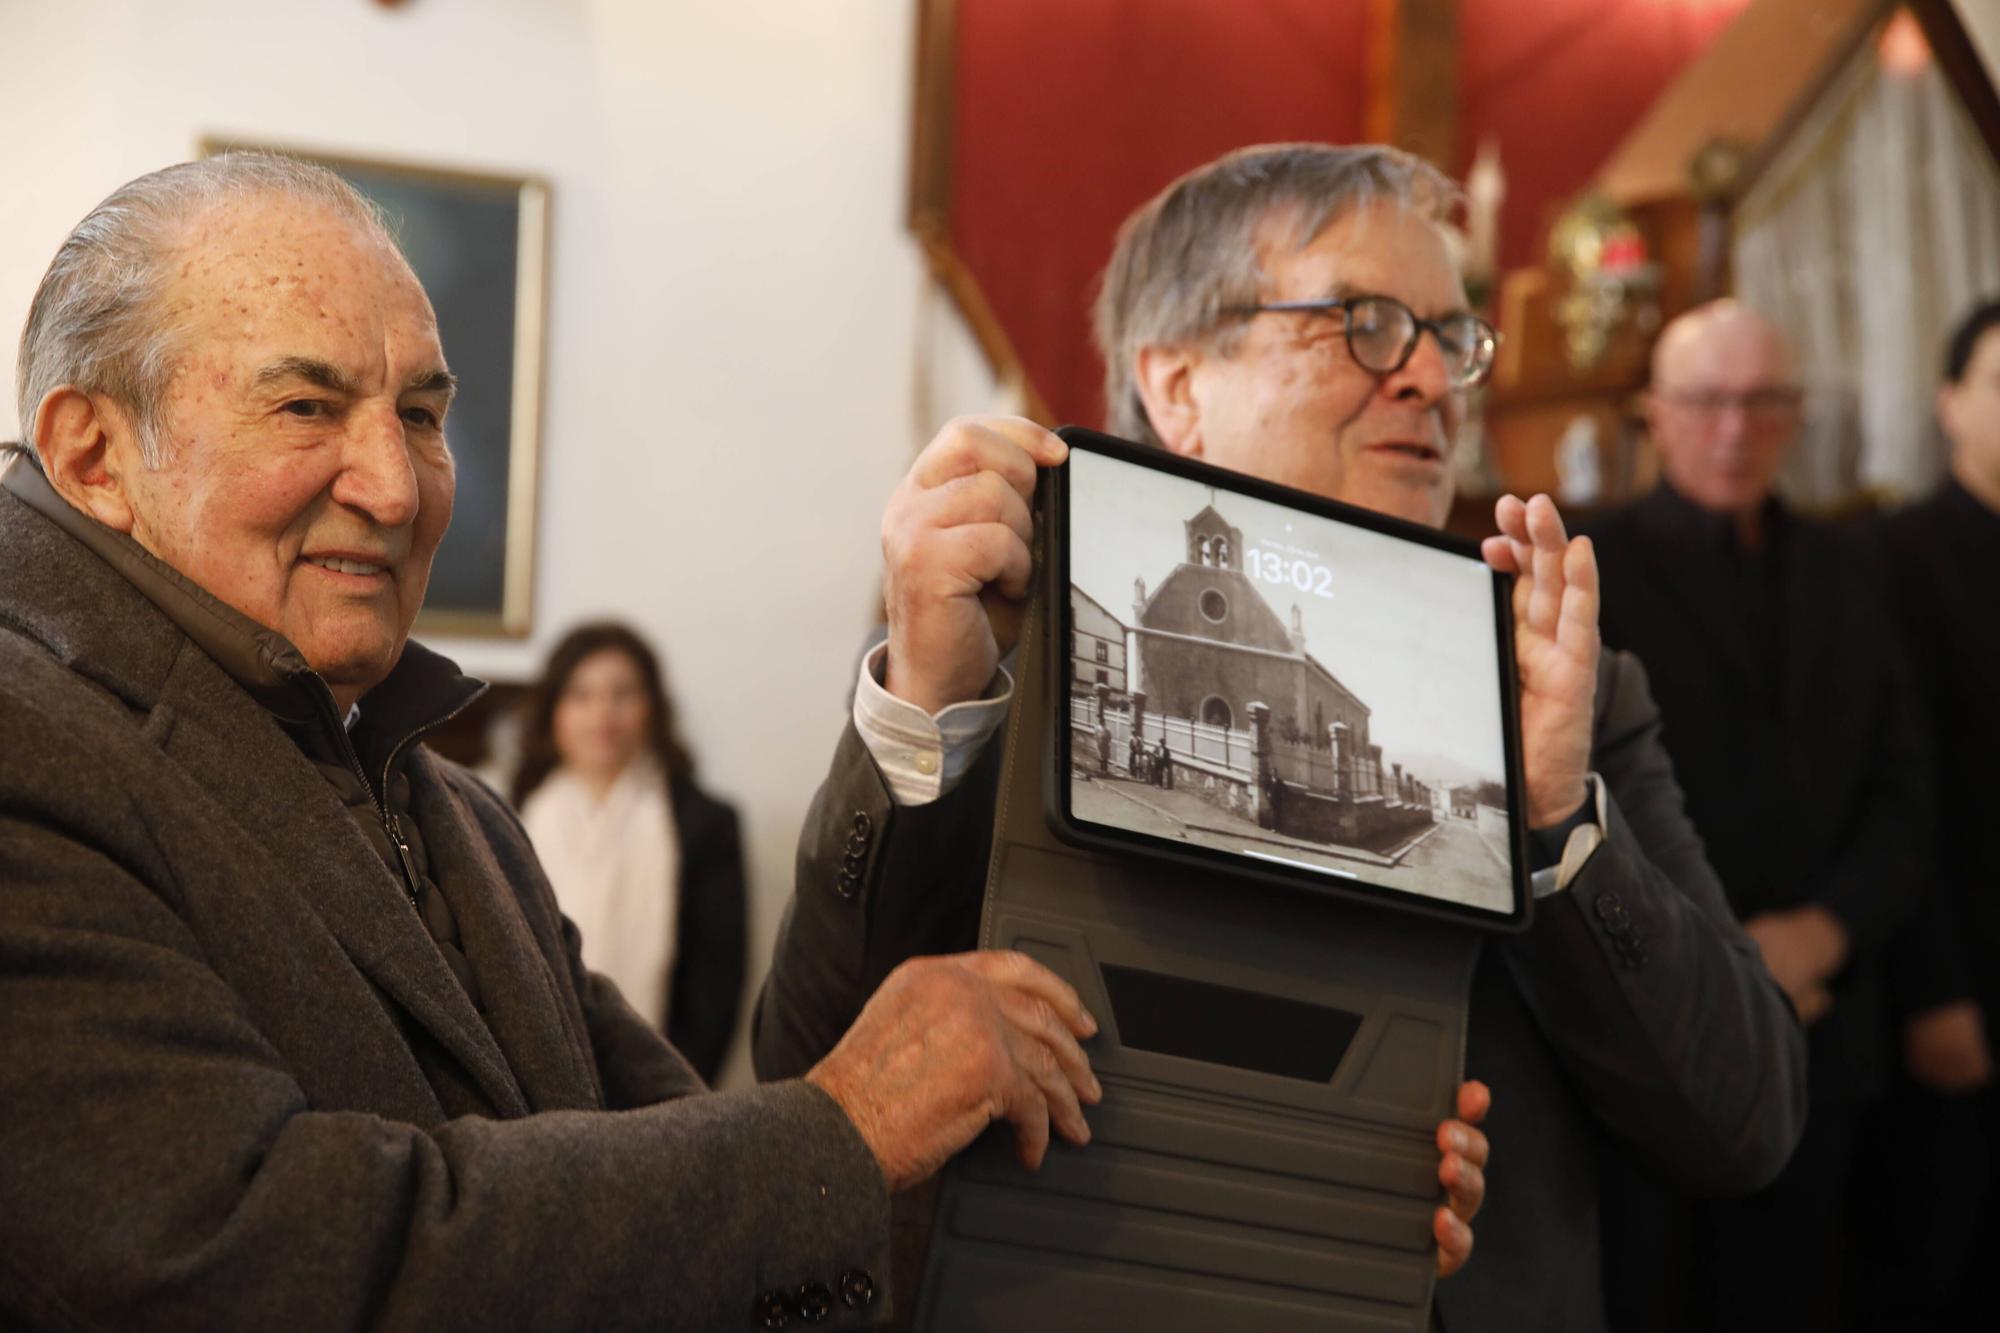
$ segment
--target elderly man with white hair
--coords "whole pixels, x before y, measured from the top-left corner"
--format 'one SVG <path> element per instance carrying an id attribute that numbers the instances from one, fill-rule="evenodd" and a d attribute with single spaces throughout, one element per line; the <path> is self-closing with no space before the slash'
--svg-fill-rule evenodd
<path id="1" fill-rule="evenodd" d="M 871 1322 L 888 1311 L 888 1195 L 924 1178 L 994 1119 L 1012 1121 L 1031 1163 L 1097 1091 L 1075 1039 L 1093 1026 L 1066 985 L 1018 955 L 923 960 L 891 977 L 834 1051 L 794 1082 L 714 1095 L 603 979 L 589 973 L 514 815 L 468 774 L 416 745 L 483 688 L 407 638 L 453 504 L 445 425 L 454 387 L 426 296 L 367 203 L 329 172 L 271 157 L 232 156 L 157 172 L 120 188 L 67 237 L 37 292 L 22 339 L 19 379 L 25 450 L 0 479 L 0 1321 L 9 1328 L 722 1328 Z"/>

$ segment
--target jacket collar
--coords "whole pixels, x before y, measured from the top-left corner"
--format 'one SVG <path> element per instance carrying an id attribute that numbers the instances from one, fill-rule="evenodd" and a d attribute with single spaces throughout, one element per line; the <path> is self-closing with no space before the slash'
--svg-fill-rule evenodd
<path id="1" fill-rule="evenodd" d="M 67 502 L 56 492 L 33 456 L 25 453 L 0 476 L 0 486 L 100 558 L 164 615 L 260 705 L 290 730 L 330 727 L 335 738 L 343 728 L 330 688 L 284 635 L 243 615 L 143 548 L 129 536 L 105 527 Z M 388 766 L 402 746 L 463 709 L 486 688 L 484 683 L 461 673 L 454 663 L 414 642 L 409 642 L 389 675 L 363 698 L 362 713 L 370 722 L 358 741 L 369 779 L 379 793 Z M 116 660 L 125 645 L 102 643 L 104 661 Z M 91 636 L 88 625 L 76 627 L 87 641 Z"/>
<path id="2" fill-rule="evenodd" d="M 529 1107 L 509 1061 L 408 907 L 401 888 L 298 743 L 298 732 L 245 693 L 289 702 L 299 690 L 317 689 L 328 733 L 347 745 L 324 682 L 302 665 L 286 669 L 297 650 L 216 602 L 137 547 L 70 509 L 25 458 L 0 479 L 0 624 L 39 643 L 65 667 L 143 716 L 144 733 L 191 782 L 177 797 L 266 851 L 275 869 L 268 892 L 295 895 L 325 925 L 360 970 L 459 1061 L 502 1115 L 520 1114 Z M 484 686 L 460 675 L 449 662 L 410 643 L 392 675 L 362 701 L 369 732 L 400 751 L 419 721 L 448 716 Z M 434 868 L 468 864 L 490 883 L 502 882 L 491 851 L 471 835 L 468 812 L 455 807 L 432 814 Z M 562 1053 L 561 1078 L 537 1093 L 545 1104 L 588 1104 L 591 1075 Z M 528 942 L 511 941 L 514 971 L 493 978 L 496 991 L 528 979 L 546 987 L 546 965 Z M 488 915 L 518 935 L 502 905 L 479 900 L 461 912 L 461 927 L 494 934 Z M 435 803 L 458 800 L 433 779 L 416 794 L 420 822 Z M 216 652 L 268 667 L 272 676 L 243 682 Z M 216 610 L 203 642 L 182 625 Z M 535 1029 L 522 1058 L 547 1047 Z"/>
<path id="3" fill-rule="evenodd" d="M 1760 552 L 1747 552 L 1742 547 L 1733 517 L 1706 509 L 1683 496 L 1662 478 L 1651 493 L 1636 503 L 1649 526 L 1682 550 L 1693 550 L 1712 557 L 1752 563 L 1762 559 L 1784 539 L 1789 514 L 1775 495 L 1767 498 L 1762 508 L 1764 543 Z"/>
<path id="4" fill-rule="evenodd" d="M 1961 527 L 1966 533 L 1992 541 L 2000 541 L 2000 513 L 1990 508 L 1962 484 L 1955 476 L 1948 474 L 1936 494 L 1935 502 L 1939 511 L 1950 522 Z"/>
<path id="5" fill-rule="evenodd" d="M 1779 536 L 1776 526 L 1767 526 L 1765 548 L 1757 554 L 1744 553 L 1731 520 L 1692 503 L 1662 480 L 1653 491 L 1633 502 L 1629 510 L 1639 559 L 1646 567 L 1659 594 L 1699 634 L 1699 641 L 1744 682 L 1755 681 L 1763 676 L 1739 617 L 1719 595 L 1720 583 L 1755 577 L 1761 572 L 1752 560 L 1768 559 Z M 1779 512 L 1773 500 L 1766 524 L 1774 523 Z M 1615 588 L 1609 596 L 1613 605 L 1621 598 Z"/>

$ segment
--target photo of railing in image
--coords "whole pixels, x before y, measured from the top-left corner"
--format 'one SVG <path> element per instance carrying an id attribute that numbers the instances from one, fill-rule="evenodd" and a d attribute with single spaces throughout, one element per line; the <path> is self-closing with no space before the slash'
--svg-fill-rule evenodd
<path id="1" fill-rule="evenodd" d="M 1164 717 L 1149 710 L 1145 713 L 1142 735 L 1147 744 L 1164 745 L 1169 752 L 1254 780 L 1256 772 L 1256 756 L 1250 731 L 1218 727 L 1179 717 Z M 1105 724 L 1111 732 L 1114 754 L 1122 758 L 1128 751 L 1131 732 L 1131 712 L 1111 706 L 1101 722 L 1094 698 L 1080 695 L 1071 697 L 1072 725 L 1094 730 Z"/>
<path id="2" fill-rule="evenodd" d="M 1315 791 L 1330 792 L 1334 790 L 1335 769 L 1331 751 L 1278 740 L 1273 744 L 1273 764 L 1279 776 L 1286 781 Z"/>
<path id="3" fill-rule="evenodd" d="M 1287 782 L 1323 794 L 1335 794 L 1338 790 L 1334 755 L 1331 747 L 1316 747 L 1277 739 L 1273 745 L 1273 764 L 1278 775 Z M 1383 790 L 1381 779 L 1371 759 L 1361 758 L 1350 763 L 1346 790 L 1351 797 L 1362 798 L 1381 795 Z"/>

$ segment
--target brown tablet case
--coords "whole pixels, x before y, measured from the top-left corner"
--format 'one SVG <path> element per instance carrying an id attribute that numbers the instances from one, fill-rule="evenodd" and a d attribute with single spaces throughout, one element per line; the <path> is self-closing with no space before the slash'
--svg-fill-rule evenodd
<path id="1" fill-rule="evenodd" d="M 1017 1165 L 1011 1133 L 996 1127 L 949 1166 L 943 1184 L 914 1327 L 941 1332 L 1144 1328 L 1149 1333 L 1283 1327 L 1289 1330 L 1426 1330 L 1435 1264 L 1430 1215 L 1441 1202 L 1435 1127 L 1451 1115 L 1462 1068 L 1467 997 L 1481 934 L 1449 922 L 1258 884 L 1200 867 L 1080 849 L 1055 838 L 1048 815 L 1059 654 L 1054 561 L 1042 560 L 1021 649 L 979 943 L 1028 953 L 1074 984 L 1101 1027 L 1086 1048 L 1106 1095 L 1086 1112 L 1094 1139 L 1081 1149 L 1056 1141 L 1038 1172 Z"/>

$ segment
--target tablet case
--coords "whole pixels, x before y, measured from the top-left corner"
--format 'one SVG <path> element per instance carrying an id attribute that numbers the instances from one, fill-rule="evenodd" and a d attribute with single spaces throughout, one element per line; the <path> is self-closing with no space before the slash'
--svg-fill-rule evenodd
<path id="1" fill-rule="evenodd" d="M 1039 1172 L 1018 1166 L 1010 1130 L 992 1129 L 946 1169 L 914 1325 L 923 1331 L 1145 1329 L 1152 1333 L 1282 1326 L 1294 1330 L 1426 1330 L 1436 1264 L 1429 1220 L 1438 1203 L 1436 1126 L 1451 1115 L 1462 1072 L 1466 1006 L 1480 933 L 1448 922 L 1256 884 L 1220 872 L 1067 846 L 1049 832 L 1053 734 L 1058 668 L 1056 562 L 1041 558 L 1021 647 L 979 944 L 1026 952 L 1073 984 L 1101 1026 L 1086 1048 L 1105 1095 L 1087 1112 L 1094 1140 L 1081 1150 L 1056 1140 Z"/>

